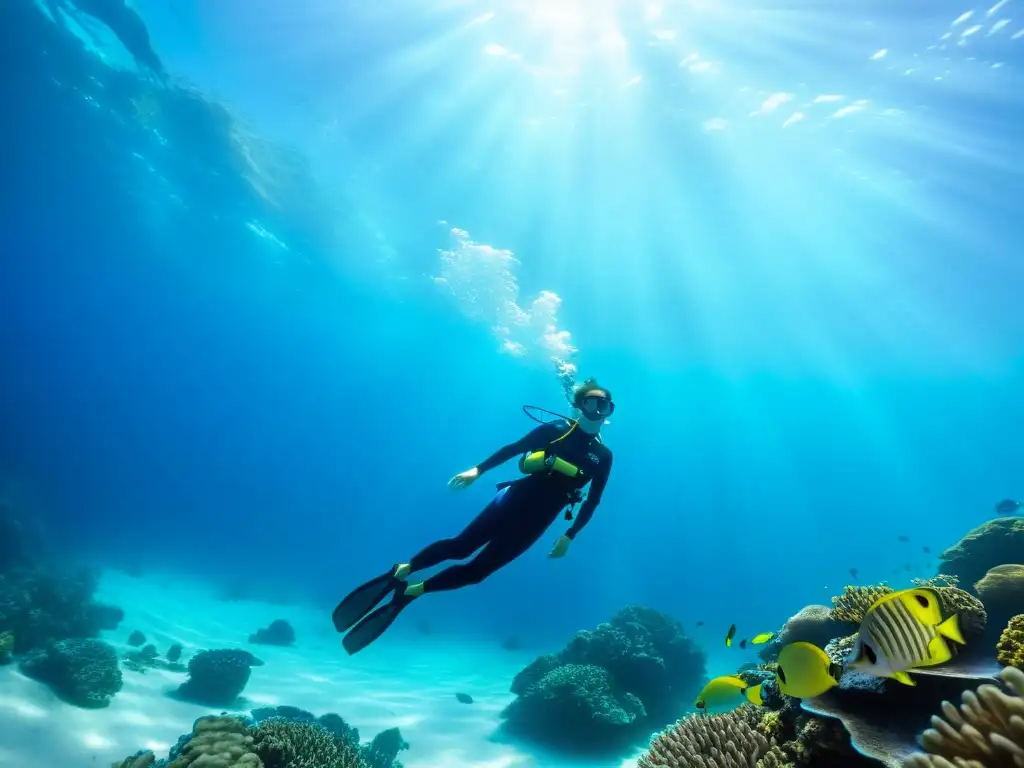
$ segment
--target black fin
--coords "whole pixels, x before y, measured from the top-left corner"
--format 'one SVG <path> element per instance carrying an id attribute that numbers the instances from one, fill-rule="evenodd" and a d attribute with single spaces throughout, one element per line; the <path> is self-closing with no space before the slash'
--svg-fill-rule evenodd
<path id="1" fill-rule="evenodd" d="M 355 625 L 342 640 L 342 645 L 350 655 L 354 654 L 368 646 L 380 637 L 391 626 L 405 606 L 413 600 L 397 592 L 392 600 L 369 614 Z"/>
<path id="2" fill-rule="evenodd" d="M 341 601 L 332 613 L 332 619 L 338 632 L 344 632 L 348 630 L 394 590 L 397 585 L 403 583 L 394 577 L 395 567 L 392 567 L 389 571 L 359 586 Z"/>

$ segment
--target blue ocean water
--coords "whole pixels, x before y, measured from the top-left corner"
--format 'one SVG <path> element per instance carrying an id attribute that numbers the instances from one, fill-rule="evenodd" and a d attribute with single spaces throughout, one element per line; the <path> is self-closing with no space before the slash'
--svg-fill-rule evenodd
<path id="1" fill-rule="evenodd" d="M 418 601 L 366 656 L 426 643 L 438 654 L 516 637 L 529 652 L 546 653 L 633 603 L 673 615 L 707 654 L 713 674 L 757 659 L 756 649 L 724 648 L 725 628 L 771 632 L 805 604 L 828 603 L 852 578 L 901 586 L 936 573 L 937 556 L 1021 489 L 1024 341 L 1018 224 L 1024 163 L 1019 132 L 1024 41 L 1017 0 L 973 8 L 961 3 L 659 2 L 385 2 L 137 0 L 136 6 L 168 75 L 162 81 L 133 59 L 107 25 L 63 2 L 5 1 L 0 231 L 0 474 L 4 498 L 42 525 L 50 548 L 98 568 L 206 583 L 212 592 L 303 605 L 324 615 L 352 587 L 462 527 L 490 500 L 494 482 L 519 475 L 512 462 L 455 495 L 446 481 L 532 429 L 523 404 L 568 413 L 561 373 L 598 377 L 618 406 L 602 433 L 616 460 L 602 504 L 563 560 L 545 557 L 565 525 L 561 520 L 531 550 L 482 584 Z"/>

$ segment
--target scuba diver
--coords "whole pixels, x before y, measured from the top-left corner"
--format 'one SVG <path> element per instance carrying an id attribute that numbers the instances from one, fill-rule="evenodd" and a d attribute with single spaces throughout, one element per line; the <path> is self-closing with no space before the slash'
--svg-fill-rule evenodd
<path id="1" fill-rule="evenodd" d="M 63 10 L 80 22 L 80 14 L 75 11 L 84 13 L 105 24 L 117 37 L 126 50 L 131 54 L 138 63 L 145 66 L 158 78 L 163 81 L 166 77 L 166 72 L 162 63 L 153 49 L 147 28 L 140 15 L 123 0 L 53 0 L 48 0 L 49 9 L 55 19 L 59 19 L 59 11 Z"/>
<path id="2" fill-rule="evenodd" d="M 543 535 L 564 508 L 566 520 L 573 520 L 572 510 L 582 499 L 582 489 L 589 483 L 589 490 L 571 526 L 557 540 L 548 557 L 563 558 L 576 535 L 587 525 L 600 501 L 611 470 L 612 453 L 599 438 L 600 427 L 615 409 L 610 392 L 590 378 L 575 390 L 572 401 L 580 417 L 544 422 L 521 439 L 503 447 L 481 463 L 453 477 L 448 484 L 454 491 L 467 488 L 486 472 L 521 454 L 519 466 L 525 477 L 497 484 L 498 492 L 478 516 L 457 536 L 433 542 L 406 563 L 396 564 L 385 573 L 356 588 L 337 607 L 332 615 L 337 632 L 346 633 L 342 643 L 349 654 L 357 653 L 382 635 L 411 601 L 425 593 L 452 590 L 479 583 L 526 552 Z M 465 563 L 452 565 L 421 582 L 408 583 L 411 574 L 447 561 L 466 559 L 479 550 L 475 557 Z M 390 594 L 392 598 L 381 607 L 372 610 Z"/>

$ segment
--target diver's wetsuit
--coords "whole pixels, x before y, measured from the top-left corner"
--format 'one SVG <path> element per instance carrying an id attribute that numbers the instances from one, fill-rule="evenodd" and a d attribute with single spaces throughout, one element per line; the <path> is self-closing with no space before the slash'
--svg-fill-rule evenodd
<path id="1" fill-rule="evenodd" d="M 409 564 L 412 572 L 435 566 L 446 560 L 467 558 L 483 546 L 482 551 L 468 563 L 451 566 L 425 581 L 424 592 L 446 591 L 478 583 L 522 554 L 539 539 L 570 501 L 570 495 L 590 482 L 587 498 L 580 507 L 575 521 L 565 534 L 571 539 L 587 525 L 600 501 L 608 479 L 612 463 L 612 453 L 605 445 L 579 428 L 561 420 L 539 426 L 518 441 L 505 446 L 477 466 L 482 474 L 519 455 L 545 449 L 582 470 L 581 478 L 569 478 L 556 472 L 525 476 L 503 487 L 489 504 L 458 536 L 433 543 L 414 556 Z"/>

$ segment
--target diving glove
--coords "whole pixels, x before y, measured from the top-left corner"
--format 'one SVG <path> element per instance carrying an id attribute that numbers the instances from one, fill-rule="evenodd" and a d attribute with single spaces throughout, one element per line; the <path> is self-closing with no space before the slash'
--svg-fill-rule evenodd
<path id="1" fill-rule="evenodd" d="M 561 558 L 566 554 L 569 548 L 571 541 L 572 540 L 568 537 L 564 535 L 559 537 L 549 554 L 549 558 Z"/>

